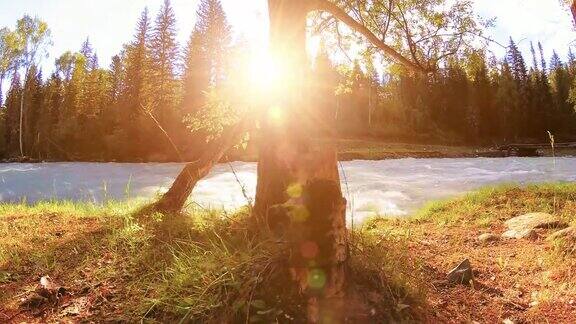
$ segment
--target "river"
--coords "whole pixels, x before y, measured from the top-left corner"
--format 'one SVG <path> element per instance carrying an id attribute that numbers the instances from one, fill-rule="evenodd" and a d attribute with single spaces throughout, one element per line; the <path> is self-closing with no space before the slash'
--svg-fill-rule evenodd
<path id="1" fill-rule="evenodd" d="M 358 221 L 372 215 L 405 215 L 420 207 L 428 200 L 453 197 L 483 186 L 507 183 L 531 183 L 557 181 L 576 181 L 576 157 L 550 158 L 511 158 L 431 159 L 407 159 L 372 161 L 350 161 L 341 163 L 341 175 L 344 194 L 349 202 L 348 216 Z M 126 199 L 151 198 L 166 190 L 181 169 L 183 164 L 173 163 L 155 163 L 135 164 L 113 163 L 42 163 L 38 164 L 0 164 L 0 202 L 25 202 L 31 203 L 42 200 L 59 199 L 100 202 L 112 199 Z M 249 199 L 254 196 L 256 181 L 256 163 L 235 162 L 216 166 L 207 178 L 198 183 L 191 198 L 195 203 L 204 207 L 232 209 L 247 204 L 246 199 L 242 192 L 243 185 Z"/>

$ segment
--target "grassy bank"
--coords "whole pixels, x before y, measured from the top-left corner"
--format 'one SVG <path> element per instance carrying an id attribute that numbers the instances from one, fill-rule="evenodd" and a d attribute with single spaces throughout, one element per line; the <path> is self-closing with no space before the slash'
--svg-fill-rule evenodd
<path id="1" fill-rule="evenodd" d="M 158 215 L 138 216 L 138 204 L 112 203 L 102 206 L 51 201 L 33 206 L 0 205 L 0 321 L 116 320 L 123 321 L 175 322 L 179 321 L 218 322 L 233 319 L 238 322 L 285 322 L 302 320 L 303 306 L 294 302 L 297 292 L 290 289 L 284 264 L 285 257 L 274 242 L 251 232 L 246 211 L 240 211 L 233 215 L 212 211 L 193 210 L 183 218 Z M 576 253 L 572 244 L 564 240 L 546 242 L 547 230 L 537 234 L 541 237 L 529 240 L 502 240 L 488 244 L 477 242 L 477 236 L 484 233 L 502 234 L 505 220 L 527 212 L 549 212 L 576 226 L 576 184 L 550 184 L 523 188 L 513 187 L 487 188 L 455 200 L 431 203 L 413 216 L 405 219 L 373 219 L 351 234 L 350 283 L 349 305 L 356 317 L 371 321 L 462 322 L 470 321 L 497 322 L 508 318 L 514 321 L 570 322 L 576 315 Z M 55 305 L 32 305 L 28 302 L 41 277 L 48 275 L 67 291 Z M 469 258 L 474 269 L 475 281 L 473 286 L 447 285 L 445 273 L 465 258 Z"/>
<path id="2" fill-rule="evenodd" d="M 505 157 L 509 155 L 505 152 L 498 150 L 496 146 L 483 146 L 473 145 L 423 144 L 396 142 L 385 141 L 376 139 L 319 139 L 315 141 L 316 145 L 323 146 L 327 144 L 334 145 L 338 153 L 339 161 L 364 160 L 377 160 L 407 158 L 463 158 L 486 157 Z M 135 162 L 139 163 L 154 162 L 179 162 L 183 160 L 175 156 L 164 156 L 156 155 L 151 158 L 144 157 L 135 159 L 117 160 L 96 159 L 90 158 L 66 159 L 64 161 L 79 162 Z M 246 150 L 240 149 L 229 152 L 228 156 L 221 161 L 233 161 L 256 162 L 259 157 L 257 145 L 252 145 Z M 539 156 L 576 156 L 576 148 L 557 148 L 553 151 L 550 147 L 538 151 Z M 17 157 L 11 158 L 0 156 L 0 162 L 41 162 L 31 157 L 21 158 Z M 184 161 L 192 161 L 197 159 L 198 155 L 190 154 L 183 157 Z M 63 160 L 47 160 L 54 162 Z"/>

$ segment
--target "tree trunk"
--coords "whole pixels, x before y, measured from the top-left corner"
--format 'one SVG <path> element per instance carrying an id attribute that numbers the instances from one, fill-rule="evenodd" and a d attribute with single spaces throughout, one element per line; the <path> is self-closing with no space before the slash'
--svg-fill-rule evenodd
<path id="1" fill-rule="evenodd" d="M 247 127 L 248 121 L 247 117 L 226 133 L 219 139 L 214 142 L 200 158 L 199 160 L 187 164 L 178 176 L 167 193 L 164 194 L 161 199 L 152 206 L 153 210 L 166 213 L 176 213 L 181 211 L 197 182 L 208 175 L 213 166 L 220 161 L 223 156 L 232 146 L 236 144 Z"/>
<path id="2" fill-rule="evenodd" d="M 26 81 L 25 79 L 24 84 L 22 91 L 20 103 L 19 126 L 19 145 L 20 157 L 24 157 L 23 138 L 23 128 L 24 108 L 24 104 L 26 88 Z"/>
<path id="3" fill-rule="evenodd" d="M 269 104 L 284 112 L 284 119 L 267 118 L 267 114 L 263 114 L 260 153 L 254 217 L 261 225 L 266 225 L 286 242 L 291 250 L 288 262 L 293 279 L 297 282 L 308 306 L 307 316 L 310 323 L 324 322 L 339 323 L 344 321 L 345 313 L 343 309 L 346 284 L 347 236 L 345 225 L 345 210 L 346 202 L 342 195 L 339 178 L 337 156 L 334 147 L 326 145 L 312 145 L 311 139 L 325 131 L 331 125 L 323 121 L 319 113 L 307 100 L 307 77 L 308 67 L 305 48 L 306 38 L 306 18 L 309 11 L 318 10 L 327 12 L 364 36 L 387 55 L 414 72 L 425 73 L 426 69 L 416 62 L 410 61 L 369 31 L 365 26 L 355 20 L 332 2 L 325 0 L 268 0 L 270 23 L 270 51 L 286 72 L 280 85 L 282 89 Z M 179 211 L 198 180 L 205 175 L 227 147 L 221 144 L 215 153 L 208 153 L 199 161 L 188 165 L 179 176 L 170 190 L 157 204 L 160 210 Z"/>
<path id="4" fill-rule="evenodd" d="M 2 86 L 5 76 L 3 72 L 1 75 L 0 73 L 0 107 L 3 107 L 3 103 L 4 99 Z M 0 136 L 3 136 L 3 134 L 0 134 Z"/>
<path id="5" fill-rule="evenodd" d="M 576 0 L 572 1 L 571 7 L 571 11 L 574 21 L 575 27 L 576 25 Z"/>
<path id="6" fill-rule="evenodd" d="M 334 148 L 329 146 L 315 147 L 310 139 L 324 131 L 323 127 L 331 126 L 321 123 L 320 112 L 307 101 L 307 81 L 308 67 L 305 48 L 306 38 L 306 18 L 310 8 L 307 0 L 269 0 L 270 28 L 270 49 L 272 54 L 290 74 L 289 80 L 283 80 L 282 90 L 274 100 L 284 112 L 284 119 L 280 122 L 265 119 L 261 122 L 265 140 L 261 143 L 255 207 L 255 216 L 263 224 L 267 225 L 287 242 L 290 248 L 289 268 L 293 278 L 299 286 L 308 307 L 308 321 L 312 323 L 328 318 L 335 323 L 342 322 L 344 314 L 342 310 L 346 279 L 345 263 L 347 255 L 345 212 L 346 203 L 341 193 L 336 152 Z"/>

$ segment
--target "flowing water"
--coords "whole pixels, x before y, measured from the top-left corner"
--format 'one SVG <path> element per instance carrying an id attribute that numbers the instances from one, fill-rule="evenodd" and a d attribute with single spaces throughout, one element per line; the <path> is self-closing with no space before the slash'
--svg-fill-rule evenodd
<path id="1" fill-rule="evenodd" d="M 557 181 L 576 181 L 576 157 L 550 158 L 515 158 L 436 159 L 408 159 L 373 161 L 358 161 L 342 162 L 341 175 L 343 192 L 349 203 L 348 215 L 358 221 L 370 215 L 404 215 L 423 205 L 427 200 L 452 197 L 483 186 L 505 183 L 531 183 Z M 166 190 L 184 165 L 175 163 L 122 164 L 118 163 L 42 163 L 38 164 L 0 164 L 0 201 L 9 202 L 25 201 L 31 203 L 41 200 L 64 199 L 99 202 L 111 199 L 125 199 L 150 198 Z M 256 182 L 256 163 L 235 162 L 216 166 L 207 178 L 199 182 L 192 195 L 192 201 L 204 207 L 233 209 L 248 203 L 241 186 L 249 199 L 253 199 Z"/>

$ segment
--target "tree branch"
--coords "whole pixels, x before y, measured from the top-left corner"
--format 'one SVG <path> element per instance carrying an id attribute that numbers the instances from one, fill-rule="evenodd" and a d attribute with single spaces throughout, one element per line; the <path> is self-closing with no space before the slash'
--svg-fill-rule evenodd
<path id="1" fill-rule="evenodd" d="M 385 43 L 375 35 L 365 26 L 354 19 L 343 10 L 336 5 L 326 0 L 315 0 L 311 1 L 309 9 L 312 11 L 323 11 L 329 13 L 352 29 L 358 32 L 368 39 L 368 41 L 381 50 L 388 56 L 397 62 L 414 72 L 423 73 L 429 72 L 424 67 L 417 63 L 413 62 Z"/>

